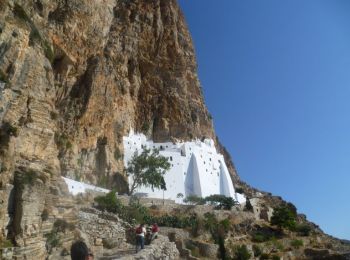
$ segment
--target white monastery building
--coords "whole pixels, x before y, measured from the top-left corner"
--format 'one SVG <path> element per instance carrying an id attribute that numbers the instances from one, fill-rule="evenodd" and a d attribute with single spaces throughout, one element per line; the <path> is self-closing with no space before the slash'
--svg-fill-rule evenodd
<path id="1" fill-rule="evenodd" d="M 98 187 L 88 184 L 80 182 L 64 177 L 62 177 L 67 185 L 68 187 L 69 192 L 73 195 L 76 195 L 80 193 L 84 193 L 87 191 L 92 191 L 97 192 L 108 193 L 109 191 L 110 190 Z"/>
<path id="2" fill-rule="evenodd" d="M 241 194 L 236 193 L 229 172 L 225 163 L 223 155 L 217 152 L 213 140 L 206 138 L 203 142 L 198 140 L 187 142 L 174 143 L 170 142 L 162 143 L 155 143 L 151 140 L 147 140 L 146 135 L 135 133 L 132 129 L 127 137 L 123 137 L 124 153 L 124 163 L 126 167 L 133 156 L 142 153 L 143 149 L 159 149 L 160 155 L 167 157 L 171 166 L 170 170 L 166 173 L 164 177 L 166 184 L 166 190 L 154 189 L 154 191 L 150 188 L 142 186 L 136 190 L 136 194 L 142 194 L 148 197 L 157 198 L 171 199 L 181 203 L 183 199 L 176 196 L 180 193 L 185 197 L 191 195 L 196 195 L 201 197 L 205 197 L 211 195 L 218 194 L 233 198 L 240 203 L 245 203 L 245 197 Z M 130 184 L 133 179 L 129 179 Z"/>

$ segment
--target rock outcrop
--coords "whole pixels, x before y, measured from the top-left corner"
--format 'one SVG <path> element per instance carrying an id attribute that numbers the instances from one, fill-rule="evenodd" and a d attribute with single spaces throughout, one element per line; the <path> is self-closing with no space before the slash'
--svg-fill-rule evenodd
<path id="1" fill-rule="evenodd" d="M 26 246 L 27 236 L 33 239 L 34 230 L 41 234 L 41 214 L 44 209 L 54 217 L 58 209 L 50 202 L 59 200 L 66 191 L 60 179 L 61 175 L 97 185 L 116 189 L 120 192 L 125 192 L 127 188 L 124 172 L 122 138 L 131 128 L 144 133 L 156 141 L 175 140 L 186 140 L 206 137 L 215 138 L 211 117 L 204 103 L 201 87 L 198 79 L 194 50 L 189 32 L 176 0 L 156 1 L 135 0 L 131 1 L 117 0 L 104 0 L 100 1 L 82 0 L 63 1 L 59 0 L 1 0 L 0 5 L 0 173 L 0 219 L 1 237 L 10 239 L 16 245 Z M 237 178 L 234 168 L 230 166 L 231 174 Z M 26 180 L 31 180 L 23 186 L 20 180 Z M 26 226 L 32 220 L 33 225 Z"/>

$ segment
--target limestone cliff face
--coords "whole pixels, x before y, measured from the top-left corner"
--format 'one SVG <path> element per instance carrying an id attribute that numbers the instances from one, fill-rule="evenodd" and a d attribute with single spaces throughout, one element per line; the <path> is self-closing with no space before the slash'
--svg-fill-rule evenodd
<path id="1" fill-rule="evenodd" d="M 35 177 L 47 187 L 57 187 L 59 182 L 58 176 L 63 175 L 102 186 L 115 187 L 120 191 L 125 191 L 126 181 L 123 172 L 123 156 L 122 137 L 132 128 L 142 132 L 157 141 L 210 137 L 215 139 L 211 118 L 204 103 L 201 87 L 197 76 L 195 55 L 190 35 L 176 0 L 0 0 L 0 163 L 0 198 L 9 198 L 12 190 L 20 197 L 26 189 L 16 187 L 15 175 L 20 180 L 25 176 Z M 2 233 L 13 232 L 17 235 L 22 224 L 19 219 L 12 223 L 7 208 L 9 199 L 4 199 L 0 208 L 0 226 Z M 45 191 L 58 195 L 62 191 L 52 188 Z M 232 164 L 228 164 L 232 175 L 238 179 Z M 48 203 L 43 199 L 42 204 Z M 12 213 L 16 215 L 15 208 Z"/>

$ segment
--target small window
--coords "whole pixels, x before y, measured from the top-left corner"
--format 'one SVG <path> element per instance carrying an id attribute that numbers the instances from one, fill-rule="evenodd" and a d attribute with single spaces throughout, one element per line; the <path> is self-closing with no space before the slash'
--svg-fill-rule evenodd
<path id="1" fill-rule="evenodd" d="M 213 159 L 209 158 L 210 161 L 213 161 L 211 160 Z"/>
<path id="2" fill-rule="evenodd" d="M 170 161 L 174 160 L 173 159 L 171 155 L 169 158 L 170 158 Z"/>
<path id="3" fill-rule="evenodd" d="M 186 175 L 186 172 L 184 172 L 184 175 Z"/>

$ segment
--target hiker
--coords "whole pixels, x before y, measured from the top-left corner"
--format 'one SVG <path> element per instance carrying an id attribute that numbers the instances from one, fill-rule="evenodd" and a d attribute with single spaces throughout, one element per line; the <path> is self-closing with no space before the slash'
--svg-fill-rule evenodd
<path id="1" fill-rule="evenodd" d="M 141 224 L 140 226 L 136 228 L 136 253 L 138 252 L 138 248 L 144 249 L 145 239 L 146 230 L 144 226 L 144 224 Z"/>
<path id="2" fill-rule="evenodd" d="M 157 239 L 158 231 L 159 233 L 159 228 L 157 224 L 158 223 L 154 223 L 152 226 L 151 231 L 151 235 L 150 244 L 156 237 Z"/>
<path id="3" fill-rule="evenodd" d="M 72 244 L 70 252 L 71 254 L 71 259 L 74 260 L 93 260 L 94 258 L 94 256 L 89 249 L 85 243 L 86 242 L 81 241 L 77 241 Z"/>

